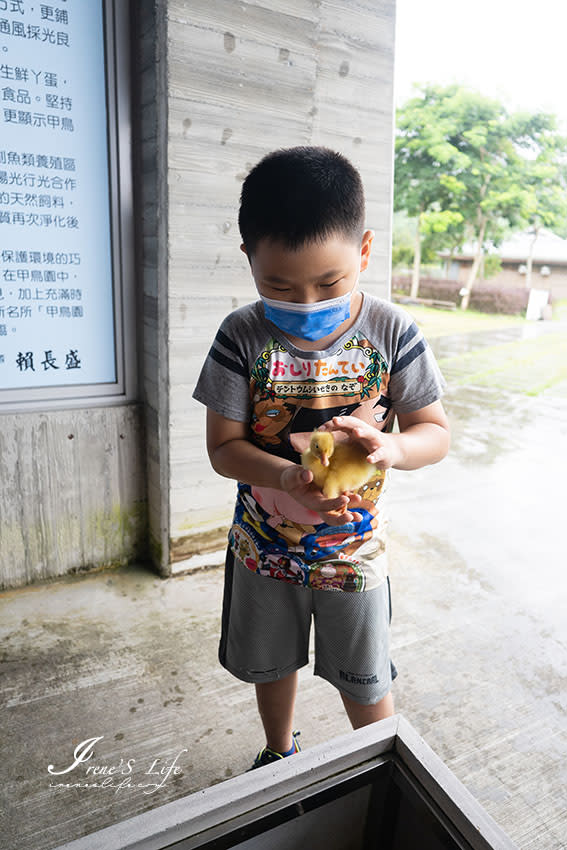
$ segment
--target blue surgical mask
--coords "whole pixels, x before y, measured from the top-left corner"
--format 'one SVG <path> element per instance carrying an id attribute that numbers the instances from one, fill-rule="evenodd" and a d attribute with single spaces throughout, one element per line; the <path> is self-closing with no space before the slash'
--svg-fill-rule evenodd
<path id="1" fill-rule="evenodd" d="M 308 304 L 304 303 L 280 301 L 260 295 L 264 308 L 265 317 L 283 331 L 303 339 L 314 340 L 320 339 L 331 333 L 346 319 L 350 317 L 350 302 L 353 289 L 349 293 L 335 298 Z"/>

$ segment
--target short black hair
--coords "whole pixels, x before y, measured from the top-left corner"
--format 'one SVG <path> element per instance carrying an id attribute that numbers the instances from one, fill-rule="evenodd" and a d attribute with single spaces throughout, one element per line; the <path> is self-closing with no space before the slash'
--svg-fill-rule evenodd
<path id="1" fill-rule="evenodd" d="M 239 224 L 242 240 L 249 254 L 253 254 L 259 240 L 266 238 L 283 243 L 287 247 L 295 251 L 310 242 L 320 242 L 334 235 L 342 235 L 354 241 L 362 239 L 365 216 L 364 190 L 359 172 L 344 156 L 326 147 L 314 146 L 300 146 L 274 151 L 266 156 L 250 171 L 243 184 L 240 200 Z"/>

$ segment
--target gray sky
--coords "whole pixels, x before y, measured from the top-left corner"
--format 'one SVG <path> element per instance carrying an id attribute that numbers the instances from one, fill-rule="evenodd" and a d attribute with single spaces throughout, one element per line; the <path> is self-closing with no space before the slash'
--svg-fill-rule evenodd
<path id="1" fill-rule="evenodd" d="M 553 112 L 559 119 L 562 132 L 567 133 L 567 90 L 566 82 L 567 4 L 562 0 L 478 0 L 471 2 L 448 0 L 397 0 L 395 76 L 396 104 L 400 105 L 412 94 L 412 83 L 430 82 L 442 84 L 459 83 L 502 101 L 508 109 Z"/>

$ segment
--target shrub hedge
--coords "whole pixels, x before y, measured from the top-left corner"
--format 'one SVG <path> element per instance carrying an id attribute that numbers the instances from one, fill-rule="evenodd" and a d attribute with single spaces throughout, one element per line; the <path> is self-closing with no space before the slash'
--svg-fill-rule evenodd
<path id="1" fill-rule="evenodd" d="M 518 314 L 525 312 L 529 297 L 529 289 L 522 287 L 506 287 L 488 283 L 476 283 L 473 288 L 469 304 L 471 309 L 489 313 Z M 428 277 L 420 278 L 419 297 L 449 301 L 459 305 L 461 301 L 460 291 L 463 284 L 457 281 L 448 279 Z M 409 294 L 411 286 L 411 275 L 393 275 L 392 280 L 392 291 Z"/>

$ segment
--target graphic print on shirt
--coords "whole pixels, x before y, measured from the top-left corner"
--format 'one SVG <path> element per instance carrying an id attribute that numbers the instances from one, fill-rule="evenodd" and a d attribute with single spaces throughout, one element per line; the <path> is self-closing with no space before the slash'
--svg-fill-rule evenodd
<path id="1" fill-rule="evenodd" d="M 250 377 L 250 395 L 252 410 L 250 425 L 252 440 L 264 450 L 299 463 L 301 450 L 306 449 L 312 430 L 336 415 L 355 415 L 381 430 L 390 431 L 393 418 L 387 393 L 388 382 L 387 363 L 377 349 L 364 337 L 355 333 L 337 352 L 320 360 L 293 355 L 274 338 L 270 339 L 256 359 Z M 382 491 L 386 473 L 381 471 L 358 491 L 363 500 L 356 510 L 362 517 L 361 521 L 337 527 L 324 524 L 318 514 L 304 507 L 282 490 L 239 484 L 237 505 L 230 540 L 234 553 L 249 569 L 278 579 L 321 589 L 356 591 L 369 590 L 366 572 L 354 556 L 363 544 L 371 540 L 378 525 L 376 504 Z"/>

